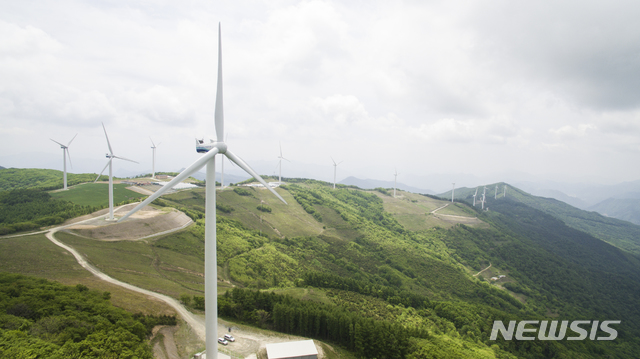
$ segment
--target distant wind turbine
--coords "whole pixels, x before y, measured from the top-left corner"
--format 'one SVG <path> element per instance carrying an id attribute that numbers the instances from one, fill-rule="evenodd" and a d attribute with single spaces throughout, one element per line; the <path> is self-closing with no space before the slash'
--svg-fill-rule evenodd
<path id="1" fill-rule="evenodd" d="M 112 221 L 114 220 L 113 211 L 113 181 L 112 164 L 112 160 L 115 158 L 124 160 L 136 163 L 138 162 L 128 159 L 114 155 L 110 144 L 106 130 L 103 123 L 102 124 L 109 150 L 109 153 L 105 155 L 109 159 L 106 165 L 97 177 L 94 183 L 97 181 L 107 167 L 109 167 L 109 216 L 108 220 Z"/>
<path id="2" fill-rule="evenodd" d="M 473 206 L 477 205 L 476 204 L 476 198 L 478 190 L 478 187 L 477 187 L 474 195 L 473 196 Z"/>
<path id="3" fill-rule="evenodd" d="M 290 162 L 288 159 L 284 158 L 282 154 L 282 150 L 281 143 L 279 143 L 280 149 L 279 163 L 279 180 L 278 184 L 280 185 L 282 184 L 281 180 L 281 176 L 282 162 L 283 159 L 289 162 Z"/>
<path id="4" fill-rule="evenodd" d="M 507 186 L 505 183 L 503 193 L 503 197 L 506 197 L 506 192 Z"/>
<path id="5" fill-rule="evenodd" d="M 152 143 L 152 154 L 153 152 L 152 161 L 152 179 L 155 179 L 155 164 L 156 150 L 157 146 L 156 146 L 151 138 L 152 137 L 149 137 Z M 157 144 L 160 145 L 161 143 Z"/>
<path id="6" fill-rule="evenodd" d="M 334 166 L 334 178 L 333 189 L 335 189 L 336 185 L 336 178 L 337 166 L 343 162 L 343 161 L 338 162 L 340 163 L 336 163 L 334 159 L 330 156 L 333 162 Z"/>
<path id="7" fill-rule="evenodd" d="M 196 150 L 200 153 L 206 153 L 167 184 L 133 209 L 119 220 L 119 223 L 145 206 L 206 165 L 206 177 L 205 232 L 205 305 L 206 309 L 205 316 L 206 340 L 207 357 L 216 359 L 218 354 L 217 347 L 217 269 L 216 246 L 216 219 L 215 156 L 219 154 L 225 156 L 231 161 L 243 169 L 262 184 L 277 197 L 286 204 L 285 200 L 272 188 L 243 160 L 228 150 L 227 145 L 224 141 L 224 126 L 222 72 L 221 30 L 219 24 L 218 49 L 218 69 L 217 90 L 215 106 L 215 122 L 217 141 L 208 143 L 196 141 Z"/>
<path id="8" fill-rule="evenodd" d="M 483 190 L 482 203 L 482 208 L 484 211 L 484 207 L 486 195 L 486 188 L 485 186 Z"/>
<path id="9" fill-rule="evenodd" d="M 394 178 L 395 178 L 394 181 L 394 198 L 396 198 L 396 192 L 397 182 L 397 178 L 398 172 L 397 174 L 397 169 L 395 169 Z"/>
<path id="10" fill-rule="evenodd" d="M 56 143 L 60 145 L 63 150 L 63 190 L 67 190 L 67 178 L 66 161 L 67 157 L 68 157 L 71 168 L 73 166 L 72 165 L 68 148 L 77 135 L 77 133 L 69 142 L 66 146 L 52 139 L 51 140 Z"/>
<path id="11" fill-rule="evenodd" d="M 452 199 L 451 201 L 453 204 L 454 200 L 455 184 L 456 183 L 452 183 Z"/>
<path id="12" fill-rule="evenodd" d="M 498 185 L 496 184 L 495 190 L 494 199 L 498 199 L 497 198 Z"/>

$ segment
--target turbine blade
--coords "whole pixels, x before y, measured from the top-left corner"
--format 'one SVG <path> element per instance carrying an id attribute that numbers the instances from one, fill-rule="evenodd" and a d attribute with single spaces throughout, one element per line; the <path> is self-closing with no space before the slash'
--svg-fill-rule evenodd
<path id="1" fill-rule="evenodd" d="M 69 151 L 68 147 L 66 148 L 65 149 L 66 153 L 69 160 L 70 167 L 72 168 L 72 165 Z"/>
<path id="2" fill-rule="evenodd" d="M 334 166 L 338 166 L 337 165 L 334 159 L 330 156 L 330 157 L 332 160 L 334 164 Z"/>
<path id="3" fill-rule="evenodd" d="M 215 108 L 215 124 L 217 139 L 218 142 L 224 142 L 224 125 L 223 102 L 223 89 L 222 82 L 223 84 L 222 73 L 222 61 L 221 38 L 221 26 L 219 22 L 218 50 L 218 67 L 217 88 Z"/>
<path id="4" fill-rule="evenodd" d="M 64 145 L 50 138 L 50 140 L 58 144 L 63 147 L 66 147 Z"/>
<path id="5" fill-rule="evenodd" d="M 77 136 L 77 132 L 75 136 L 74 134 L 74 136 L 69 142 L 67 146 L 67 148 L 76 137 Z"/>
<path id="6" fill-rule="evenodd" d="M 115 158 L 116 158 L 132 162 L 138 164 L 139 164 L 139 163 L 133 160 L 128 159 L 123 157 L 115 156 L 112 157 Z"/>
<path id="7" fill-rule="evenodd" d="M 280 158 L 283 158 L 281 144 L 280 140 L 279 142 L 280 156 Z"/>
<path id="8" fill-rule="evenodd" d="M 336 165 L 338 165 L 344 162 L 345 161 L 341 161 Z"/>
<path id="9" fill-rule="evenodd" d="M 240 158 L 235 155 L 228 150 L 224 155 L 228 157 L 230 161 L 234 162 L 252 176 L 256 179 L 268 189 L 285 204 L 289 204 L 272 188 L 246 163 Z"/>
<path id="10" fill-rule="evenodd" d="M 149 137 L 152 143 L 154 149 L 156 146 L 151 138 L 152 137 Z"/>
<path id="11" fill-rule="evenodd" d="M 113 152 L 111 147 L 110 144 L 106 130 L 106 129 L 103 123 L 102 124 L 102 125 L 107 141 L 109 149 L 111 155 L 113 155 Z"/>
<path id="12" fill-rule="evenodd" d="M 206 163 L 218 153 L 218 148 L 214 147 L 208 152 L 203 156 L 196 161 L 177 176 L 167 184 L 150 196 L 144 201 L 138 205 L 124 216 L 117 221 L 120 222 L 127 218 L 131 215 L 147 205 L 153 201 L 182 181 L 205 166 Z"/>
<path id="13" fill-rule="evenodd" d="M 97 181 L 99 178 L 109 165 L 111 160 L 109 160 L 106 165 L 97 177 L 95 181 L 94 179 L 94 183 L 97 182 Z"/>

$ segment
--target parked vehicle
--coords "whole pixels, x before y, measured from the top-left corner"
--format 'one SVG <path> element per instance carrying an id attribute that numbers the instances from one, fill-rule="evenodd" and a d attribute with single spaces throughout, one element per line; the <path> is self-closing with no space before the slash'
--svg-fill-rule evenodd
<path id="1" fill-rule="evenodd" d="M 218 342 L 223 345 L 228 345 L 228 341 L 223 338 L 218 338 Z"/>
<path id="2" fill-rule="evenodd" d="M 225 334 L 224 336 L 224 340 L 225 339 L 230 342 L 235 342 L 235 338 L 229 334 Z"/>

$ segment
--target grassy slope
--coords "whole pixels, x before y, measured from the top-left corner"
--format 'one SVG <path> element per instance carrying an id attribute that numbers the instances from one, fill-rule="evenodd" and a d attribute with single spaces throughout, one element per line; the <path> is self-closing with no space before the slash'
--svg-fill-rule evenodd
<path id="1" fill-rule="evenodd" d="M 66 200 L 80 205 L 101 206 L 108 206 L 108 183 L 84 183 L 73 187 L 66 191 L 52 192 L 51 195 L 53 198 Z M 130 185 L 122 184 L 114 184 L 114 204 L 133 199 L 141 198 L 147 196 L 142 194 L 126 189 Z"/>
<path id="2" fill-rule="evenodd" d="M 0 238 L 0 271 L 39 277 L 51 280 L 55 280 L 67 285 L 83 284 L 90 288 L 111 293 L 111 302 L 115 305 L 132 312 L 140 312 L 146 314 L 174 314 L 174 310 L 161 302 L 155 300 L 151 300 L 145 296 L 121 288 L 98 279 L 82 268 L 71 254 L 50 242 L 43 234 L 11 238 Z"/>

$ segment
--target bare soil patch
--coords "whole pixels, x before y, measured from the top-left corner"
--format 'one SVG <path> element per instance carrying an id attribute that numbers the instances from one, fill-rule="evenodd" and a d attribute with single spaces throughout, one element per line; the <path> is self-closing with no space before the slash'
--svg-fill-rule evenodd
<path id="1" fill-rule="evenodd" d="M 190 218 L 183 213 L 172 208 L 157 209 L 149 206 L 147 206 L 131 216 L 130 218 L 121 223 L 107 221 L 103 218 L 98 218 L 93 221 L 89 221 L 82 224 L 74 225 L 67 228 L 71 233 L 90 238 L 106 241 L 129 240 L 136 240 L 162 233 L 163 232 L 181 228 L 192 222 Z M 122 215 L 129 211 L 133 204 L 119 208 L 115 213 Z"/>
<path id="2" fill-rule="evenodd" d="M 249 359 L 254 359 L 260 357 L 266 357 L 266 344 L 306 340 L 310 339 L 307 338 L 272 332 L 228 322 L 219 318 L 218 323 L 218 334 L 221 338 L 225 334 L 231 334 L 237 341 L 231 342 L 226 346 L 219 345 L 219 352 L 229 354 L 235 357 L 241 357 Z M 314 340 L 314 343 L 318 352 L 318 358 L 324 358 L 323 348 L 318 341 Z M 231 327 L 231 332 L 228 331 L 229 327 Z"/>
<path id="3" fill-rule="evenodd" d="M 153 329 L 153 335 L 150 341 L 153 346 L 154 357 L 160 359 L 180 359 L 177 348 L 175 339 L 174 334 L 177 329 L 176 327 L 158 326 Z"/>

